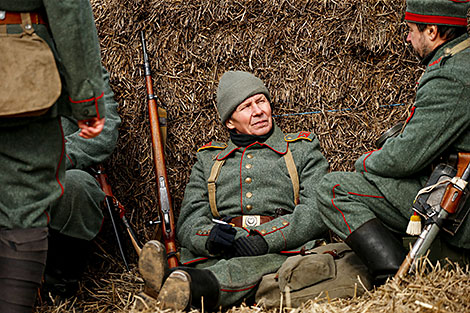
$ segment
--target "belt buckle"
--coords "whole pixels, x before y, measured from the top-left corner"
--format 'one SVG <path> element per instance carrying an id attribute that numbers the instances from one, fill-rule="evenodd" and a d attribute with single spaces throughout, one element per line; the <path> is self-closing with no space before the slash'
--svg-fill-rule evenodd
<path id="1" fill-rule="evenodd" d="M 0 10 L 0 20 L 4 20 L 6 17 L 6 11 Z"/>
<path id="2" fill-rule="evenodd" d="M 261 225 L 260 215 L 243 215 L 242 220 L 242 226 L 245 227 L 253 227 Z"/>

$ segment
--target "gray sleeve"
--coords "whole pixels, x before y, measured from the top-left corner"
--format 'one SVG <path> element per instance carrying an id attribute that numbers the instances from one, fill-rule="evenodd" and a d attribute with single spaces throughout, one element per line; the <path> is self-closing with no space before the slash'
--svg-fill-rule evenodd
<path id="1" fill-rule="evenodd" d="M 64 127 L 66 143 L 67 165 L 67 169 L 73 168 L 84 169 L 90 166 L 103 162 L 113 151 L 116 145 L 118 134 L 118 130 L 121 120 L 117 110 L 117 104 L 114 100 L 114 94 L 109 85 L 109 75 L 103 67 L 102 72 L 103 78 L 106 83 L 105 93 L 103 97 L 106 109 L 108 113 L 105 119 L 105 125 L 103 130 L 96 138 L 86 139 L 79 136 L 80 131 L 76 126 L 74 131 L 69 131 L 67 127 Z"/>
<path id="2" fill-rule="evenodd" d="M 105 117 L 104 99 L 103 98 L 105 85 L 101 71 L 101 59 L 99 42 L 91 6 L 88 0 L 43 0 L 44 5 L 48 18 L 49 25 L 57 50 L 64 76 L 66 89 L 69 95 L 69 100 L 72 104 L 72 108 L 73 116 L 78 120 L 82 120 L 97 117 Z"/>
<path id="3" fill-rule="evenodd" d="M 465 86 L 460 82 L 441 74 L 435 75 L 426 81 L 418 91 L 415 104 L 412 110 L 412 115 L 405 127 L 403 133 L 396 137 L 388 139 L 380 150 L 368 152 L 356 161 L 355 167 L 357 172 L 367 172 L 384 177 L 407 177 L 421 171 L 453 144 L 456 139 L 468 128 L 470 123 L 469 116 L 468 95 L 466 96 Z"/>

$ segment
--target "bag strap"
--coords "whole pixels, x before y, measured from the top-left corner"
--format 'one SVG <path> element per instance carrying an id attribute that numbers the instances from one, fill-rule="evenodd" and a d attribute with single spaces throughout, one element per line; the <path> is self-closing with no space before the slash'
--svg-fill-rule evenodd
<path id="1" fill-rule="evenodd" d="M 212 166 L 210 175 L 207 181 L 209 202 L 212 214 L 214 217 L 219 218 L 221 217 L 218 211 L 216 201 L 216 182 L 220 173 L 221 169 L 225 162 L 225 160 L 216 160 Z M 294 202 L 296 206 L 299 202 L 299 179 L 295 163 L 291 152 L 288 147 L 287 153 L 283 156 L 288 170 L 289 175 L 291 179 L 294 193 Z"/>
<path id="2" fill-rule="evenodd" d="M 23 34 L 25 34 L 32 35 L 35 31 L 32 25 L 31 13 L 26 13 L 22 12 L 24 13 L 20 13 L 21 19 L 21 26 L 23 30 Z M 6 36 L 7 34 L 7 24 L 0 24 L 0 35 L 2 36 Z M 0 12 L 4 12 L 6 11 L 2 11 Z"/>
<path id="3" fill-rule="evenodd" d="M 32 35 L 34 32 L 35 31 L 32 25 L 31 14 L 29 13 L 21 13 L 21 21 L 22 21 L 21 25 L 24 33 L 29 34 L 27 35 Z"/>
<path id="4" fill-rule="evenodd" d="M 221 168 L 225 162 L 225 160 L 216 160 L 213 165 L 211 171 L 210 175 L 207 181 L 208 183 L 208 188 L 209 202 L 212 214 L 214 217 L 219 218 L 221 217 L 217 209 L 216 200 L 216 182 L 220 172 Z"/>
<path id="5" fill-rule="evenodd" d="M 467 38 L 467 39 L 461 42 L 452 48 L 446 48 L 444 52 L 446 56 L 453 56 L 458 53 L 470 47 L 470 38 Z"/>
<path id="6" fill-rule="evenodd" d="M 284 158 L 292 183 L 294 195 L 294 201 L 295 205 L 298 205 L 300 201 L 299 198 L 299 179 L 295 163 L 290 149 L 288 148 L 287 152 L 284 156 Z"/>

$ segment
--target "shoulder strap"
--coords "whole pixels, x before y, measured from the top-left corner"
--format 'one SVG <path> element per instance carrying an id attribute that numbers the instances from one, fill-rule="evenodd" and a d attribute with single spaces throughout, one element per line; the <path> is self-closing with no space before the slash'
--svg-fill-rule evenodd
<path id="1" fill-rule="evenodd" d="M 294 194 L 294 203 L 297 205 L 299 202 L 299 180 L 297 171 L 295 163 L 290 149 L 288 148 L 287 152 L 284 156 L 284 159 L 292 182 Z"/>
<path id="2" fill-rule="evenodd" d="M 467 39 L 461 42 L 452 48 L 448 48 L 444 50 L 446 51 L 444 52 L 446 56 L 452 56 L 470 47 L 470 38 L 467 38 Z"/>
<path id="3" fill-rule="evenodd" d="M 220 218 L 220 215 L 217 209 L 216 202 L 216 182 L 220 172 L 221 168 L 225 162 L 225 160 L 216 160 L 213 165 L 211 171 L 210 175 L 207 181 L 208 183 L 208 193 L 210 206 L 212 214 L 215 217 Z"/>

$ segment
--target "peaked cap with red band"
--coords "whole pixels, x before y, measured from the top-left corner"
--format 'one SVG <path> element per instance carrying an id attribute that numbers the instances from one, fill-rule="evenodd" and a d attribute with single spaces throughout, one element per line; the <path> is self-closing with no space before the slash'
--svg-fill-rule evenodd
<path id="1" fill-rule="evenodd" d="M 463 27 L 467 26 L 467 20 L 466 15 L 467 11 L 470 7 L 470 0 L 407 0 L 407 6 L 405 16 L 405 20 L 409 22 L 424 24 L 432 24 L 459 27 Z"/>

